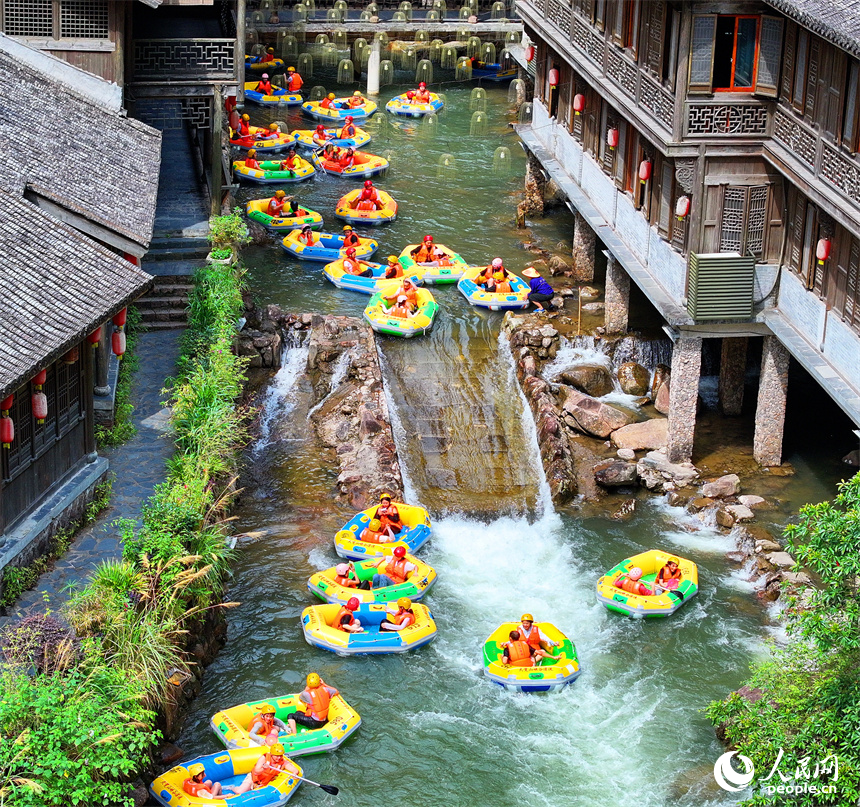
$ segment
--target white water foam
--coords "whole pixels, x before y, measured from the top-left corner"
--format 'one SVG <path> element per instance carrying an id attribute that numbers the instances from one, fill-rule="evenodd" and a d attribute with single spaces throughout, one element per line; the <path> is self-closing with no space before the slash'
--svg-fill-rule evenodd
<path id="1" fill-rule="evenodd" d="M 255 455 L 273 443 L 273 428 L 277 420 L 282 419 L 289 415 L 296 405 L 296 394 L 299 380 L 306 369 L 309 351 L 307 345 L 304 343 L 298 346 L 285 346 L 281 358 L 281 366 L 267 388 L 262 407 L 260 423 L 260 435 L 253 448 Z"/>
<path id="2" fill-rule="evenodd" d="M 329 390 L 327 394 L 307 412 L 309 417 L 321 407 L 325 402 L 339 387 L 348 373 L 352 357 L 352 351 L 348 349 L 342 352 L 338 357 L 335 363 L 330 381 Z"/>

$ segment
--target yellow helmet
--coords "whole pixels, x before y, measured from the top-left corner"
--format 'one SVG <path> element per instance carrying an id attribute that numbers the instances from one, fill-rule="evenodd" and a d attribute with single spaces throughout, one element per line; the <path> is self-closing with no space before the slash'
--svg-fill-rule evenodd
<path id="1" fill-rule="evenodd" d="M 268 126 L 270 130 L 275 131 L 279 130 L 279 127 L 277 123 L 272 123 Z"/>
<path id="2" fill-rule="evenodd" d="M 276 710 L 271 704 L 266 703 L 260 707 L 260 713 L 265 714 L 275 714 Z"/>
<path id="3" fill-rule="evenodd" d="M 402 597 L 397 600 L 397 604 L 400 608 L 407 609 L 411 608 L 412 602 L 408 597 Z"/>
<path id="4" fill-rule="evenodd" d="M 394 500 L 392 494 L 386 491 L 383 491 L 380 495 L 380 501 L 387 498 L 390 501 Z"/>
<path id="5" fill-rule="evenodd" d="M 285 751 L 284 746 L 280 743 L 276 743 L 271 746 L 270 750 L 270 754 L 274 756 L 283 756 Z"/>
<path id="6" fill-rule="evenodd" d="M 293 66 L 289 66 L 288 68 L 288 72 L 295 72 L 296 68 Z"/>
<path id="7" fill-rule="evenodd" d="M 308 687 L 312 688 L 316 688 L 321 685 L 321 681 L 320 676 L 316 673 L 311 673 L 307 675 L 306 682 Z"/>
<path id="8" fill-rule="evenodd" d="M 250 117 L 247 113 L 242 115 L 242 120 L 247 121 L 251 120 L 250 119 Z"/>
<path id="9" fill-rule="evenodd" d="M 252 148 L 248 150 L 247 155 L 247 156 L 252 158 L 256 156 L 256 149 Z"/>
<path id="10" fill-rule="evenodd" d="M 343 227 L 343 231 L 352 231 L 353 229 L 354 228 L 350 225 L 346 225 Z"/>
<path id="11" fill-rule="evenodd" d="M 333 92 L 328 94 L 328 98 L 333 101 L 336 97 L 335 92 L 334 94 Z"/>
<path id="12" fill-rule="evenodd" d="M 368 526 L 371 531 L 376 531 L 380 530 L 381 526 L 381 520 L 376 518 L 371 519 Z"/>
<path id="13" fill-rule="evenodd" d="M 286 194 L 285 195 L 285 191 L 281 190 L 277 190 L 275 193 L 275 197 L 279 199 L 284 198 Z"/>
<path id="14" fill-rule="evenodd" d="M 196 776 L 205 771 L 205 766 L 201 763 L 194 763 L 188 767 L 188 772 L 192 777 Z"/>
<path id="15" fill-rule="evenodd" d="M 521 616 L 521 622 L 527 621 L 532 622 L 534 622 L 534 618 L 532 614 L 528 613 L 526 613 Z"/>
<path id="16" fill-rule="evenodd" d="M 398 262 L 398 256 L 394 255 L 389 255 L 387 259 L 389 263 L 390 262 Z"/>
<path id="17" fill-rule="evenodd" d="M 268 49 L 267 47 L 267 52 L 272 53 L 274 53 L 274 49 L 273 47 L 269 47 Z"/>
<path id="18" fill-rule="evenodd" d="M 361 93 L 359 90 L 355 90 L 353 94 L 354 97 L 361 97 Z"/>

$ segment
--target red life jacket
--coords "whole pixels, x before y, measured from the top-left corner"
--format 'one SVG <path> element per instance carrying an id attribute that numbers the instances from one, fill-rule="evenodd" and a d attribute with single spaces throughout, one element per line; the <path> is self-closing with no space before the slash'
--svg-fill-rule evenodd
<path id="1" fill-rule="evenodd" d="M 365 201 L 369 201 L 376 202 L 378 199 L 378 194 L 376 189 L 372 187 L 368 188 L 364 188 L 361 193 L 360 200 Z"/>
<path id="2" fill-rule="evenodd" d="M 527 633 L 521 624 L 518 630 L 522 641 L 523 641 L 536 650 L 541 649 L 540 633 L 536 625 L 533 622 L 531 630 Z"/>
<path id="3" fill-rule="evenodd" d="M 294 72 L 289 75 L 288 84 L 288 90 L 293 93 L 295 93 L 299 91 L 303 85 L 303 78 L 296 72 Z"/>
<path id="4" fill-rule="evenodd" d="M 343 577 L 339 575 L 335 575 L 335 580 L 336 584 L 343 587 L 354 588 L 358 587 L 359 582 L 348 577 Z"/>
<path id="5" fill-rule="evenodd" d="M 265 95 L 272 95 L 272 84 L 267 80 L 258 83 L 255 90 Z"/>
<path id="6" fill-rule="evenodd" d="M 349 247 L 357 247 L 360 243 L 360 238 L 353 232 L 348 232 L 344 239 L 343 244 L 344 248 Z"/>
<path id="7" fill-rule="evenodd" d="M 246 168 L 253 169 L 260 169 L 259 163 L 256 159 L 252 158 L 247 158 L 246 156 L 245 163 Z"/>
<path id="8" fill-rule="evenodd" d="M 403 558 L 397 558 L 394 555 L 385 566 L 386 575 L 397 585 L 404 583 L 407 579 L 406 565 L 407 561 Z"/>
<path id="9" fill-rule="evenodd" d="M 527 667 L 534 666 L 531 656 L 530 647 L 529 643 L 521 640 L 511 641 L 504 644 L 509 661 L 510 666 Z"/>
<path id="10" fill-rule="evenodd" d="M 238 130 L 238 135 L 241 137 L 246 137 L 250 136 L 250 127 L 248 122 L 243 119 L 240 119 Z"/>
<path id="11" fill-rule="evenodd" d="M 307 233 L 302 233 L 298 236 L 298 240 L 302 243 L 309 246 L 313 246 L 315 242 L 314 236 L 312 231 L 308 231 Z"/>
<path id="12" fill-rule="evenodd" d="M 274 197 L 270 199 L 267 210 L 268 214 L 276 217 L 281 215 L 284 206 L 284 202 Z"/>
<path id="13" fill-rule="evenodd" d="M 320 102 L 320 107 L 326 109 L 331 108 L 333 101 L 327 97 Z"/>
<path id="14" fill-rule="evenodd" d="M 351 626 L 355 623 L 355 618 L 352 611 L 344 606 L 343 605 L 335 618 L 333 625 L 333 628 L 345 631 L 343 620 L 344 615 L 350 617 L 345 623 Z"/>
<path id="15" fill-rule="evenodd" d="M 622 575 L 615 580 L 615 586 L 629 593 L 640 595 L 650 595 L 651 591 L 643 584 L 639 581 L 632 580 L 626 575 Z"/>
<path id="16" fill-rule="evenodd" d="M 329 708 L 331 697 L 327 689 L 323 684 L 314 689 L 307 687 L 304 691 L 311 699 L 312 703 L 307 708 L 306 713 L 316 720 L 325 721 L 328 719 Z"/>

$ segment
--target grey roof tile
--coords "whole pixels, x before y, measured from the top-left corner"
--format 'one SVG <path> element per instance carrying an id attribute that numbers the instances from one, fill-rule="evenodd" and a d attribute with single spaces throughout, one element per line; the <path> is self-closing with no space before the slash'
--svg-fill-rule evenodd
<path id="1" fill-rule="evenodd" d="M 770 5 L 809 29 L 854 55 L 860 57 L 860 0 L 766 0 Z"/>

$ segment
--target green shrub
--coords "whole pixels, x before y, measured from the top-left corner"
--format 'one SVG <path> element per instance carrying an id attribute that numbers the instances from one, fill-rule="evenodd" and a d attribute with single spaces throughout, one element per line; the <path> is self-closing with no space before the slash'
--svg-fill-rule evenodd
<path id="1" fill-rule="evenodd" d="M 210 217 L 208 240 L 216 247 L 237 247 L 250 242 L 250 237 L 246 223 L 241 214 L 241 209 L 237 207 L 232 214 Z"/>

